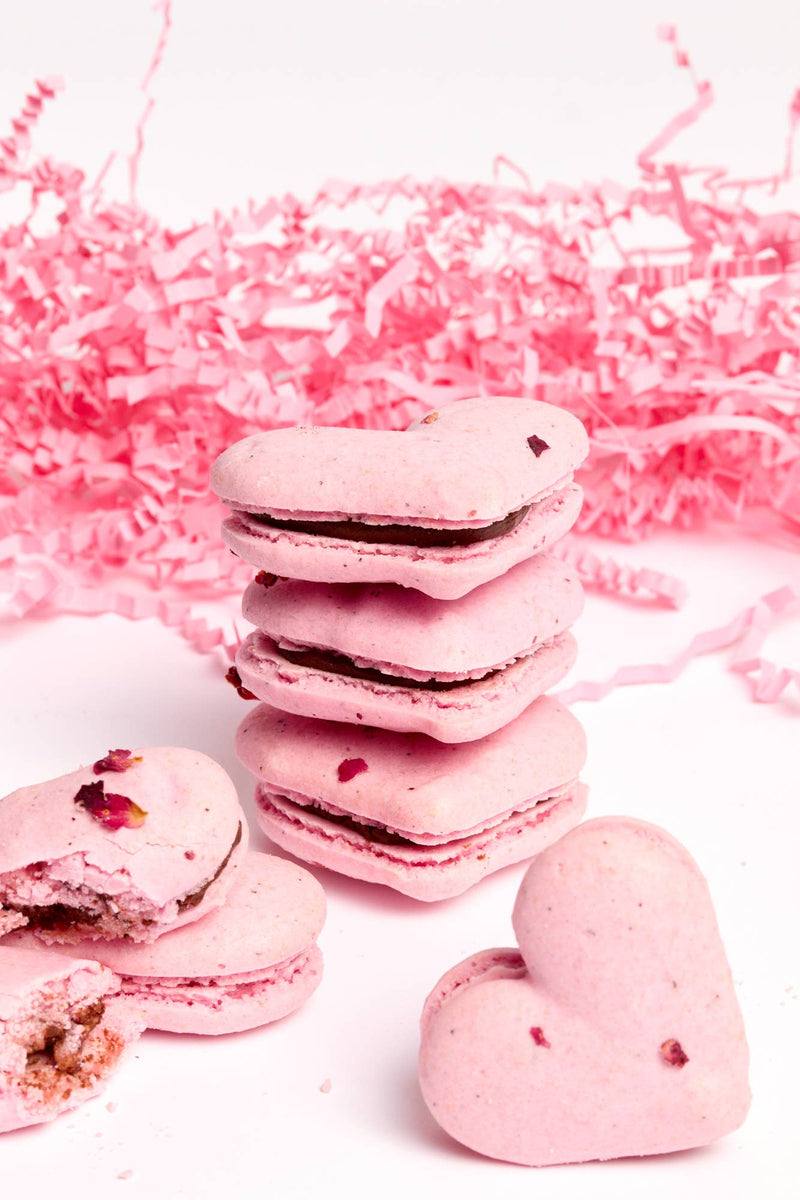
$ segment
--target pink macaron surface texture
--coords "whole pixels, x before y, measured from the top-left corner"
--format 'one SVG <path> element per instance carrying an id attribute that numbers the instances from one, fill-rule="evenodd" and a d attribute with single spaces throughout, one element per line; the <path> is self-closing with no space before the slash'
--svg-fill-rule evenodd
<path id="1" fill-rule="evenodd" d="M 29 926 L 47 942 L 123 936 L 148 942 L 167 930 L 197 919 L 223 902 L 247 845 L 247 825 L 233 782 L 216 762 L 193 749 L 160 747 L 129 751 L 115 751 L 74 772 L 40 784 L 24 787 L 0 800 L 0 917 L 6 928 Z"/>
<path id="2" fill-rule="evenodd" d="M 129 1045 L 143 1029 L 143 1022 L 118 999 L 119 981 L 111 971 L 92 961 L 72 960 L 57 952 L 0 946 L 0 1133 L 47 1121 L 97 1095 Z"/>
<path id="3" fill-rule="evenodd" d="M 406 432 L 306 426 L 268 431 L 245 438 L 223 452 L 212 468 L 211 487 L 227 506 L 240 510 L 271 513 L 278 517 L 347 517 L 361 521 L 473 525 L 496 520 L 563 484 L 587 454 L 588 440 L 580 421 L 565 410 L 547 404 L 516 398 L 460 400 L 414 423 Z M 536 437 L 535 450 L 528 442 Z"/>
<path id="4" fill-rule="evenodd" d="M 298 717 L 261 704 L 244 718 L 237 733 L 237 755 L 260 782 L 257 797 L 257 819 L 270 838 L 302 858 L 361 879 L 385 884 L 421 900 L 436 900 L 459 894 L 490 872 L 538 852 L 579 821 L 585 806 L 585 790 L 577 781 L 587 754 L 582 726 L 567 709 L 551 697 L 541 697 L 506 727 L 478 742 L 448 745 L 419 734 L 405 734 Z"/>
<path id="5" fill-rule="evenodd" d="M 455 599 L 545 548 L 566 533 L 578 517 L 582 494 L 571 475 L 586 455 L 589 441 L 578 419 L 551 405 L 515 398 L 462 400 L 424 417 L 404 433 L 307 426 L 254 435 L 225 450 L 212 469 L 212 489 L 234 512 L 223 524 L 223 536 L 230 549 L 256 567 L 293 578 L 331 582 L 394 582 L 442 599 Z M 258 515 L 301 522 L 350 520 L 371 525 L 409 525 L 425 530 L 480 529 L 531 506 L 517 527 L 466 545 L 406 545 L 358 540 L 308 529 L 282 529 L 258 521 Z"/>
<path id="6" fill-rule="evenodd" d="M 251 850 L 244 858 L 225 904 L 203 918 L 146 944 L 121 941 L 86 943 L 70 948 L 70 953 L 93 956 L 120 976 L 122 992 L 150 1028 L 179 1032 L 214 1034 L 245 1030 L 279 1019 L 300 1006 L 316 988 L 321 980 L 322 960 L 316 941 L 325 919 L 326 904 L 322 888 L 309 872 L 289 861 Z"/>
<path id="7" fill-rule="evenodd" d="M 447 973 L 431 994 L 423 1011 L 419 1073 L 422 1092 L 432 1116 L 454 1139 L 489 1157 L 533 1166 L 662 1153 L 704 1145 L 738 1128 L 749 1108 L 748 1052 L 743 1023 L 706 882 L 686 850 L 661 828 L 623 817 L 596 819 L 577 827 L 537 857 L 523 879 L 512 918 L 520 949 L 484 951 Z"/>
<path id="8" fill-rule="evenodd" d="M 445 603 L 413 590 L 393 586 L 323 584 L 266 578 L 247 587 L 243 604 L 244 616 L 260 628 L 246 639 L 237 656 L 237 667 L 244 685 L 261 699 L 295 713 L 326 719 L 350 721 L 400 731 L 418 731 L 447 742 L 468 741 L 486 736 L 518 715 L 531 701 L 562 679 L 575 659 L 575 642 L 567 630 L 582 612 L 583 592 L 573 571 L 548 554 L 524 562 L 458 600 Z M 354 666 L 379 673 L 369 679 L 339 673 L 333 665 L 319 668 L 290 660 L 283 651 L 321 651 L 346 656 Z"/>

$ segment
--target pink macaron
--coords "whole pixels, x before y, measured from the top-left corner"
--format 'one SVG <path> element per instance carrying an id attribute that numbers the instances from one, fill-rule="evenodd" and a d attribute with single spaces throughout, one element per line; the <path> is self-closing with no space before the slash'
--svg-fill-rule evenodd
<path id="1" fill-rule="evenodd" d="M 113 750 L 88 766 L 47 782 L 21 788 L 0 800 L 0 934 L 16 927 L 28 927 L 45 941 L 77 941 L 83 938 L 125 938 L 147 942 L 176 927 L 194 921 L 223 902 L 247 847 L 247 824 L 233 783 L 219 764 L 197 751 L 172 746 L 134 750 Z"/>
<path id="2" fill-rule="evenodd" d="M 583 593 L 574 571 L 549 554 L 523 561 L 502 576 L 451 602 L 441 601 L 398 585 L 321 584 L 261 575 L 246 589 L 242 613 L 259 629 L 244 640 L 235 661 L 243 686 L 261 700 L 296 714 L 356 723 L 405 732 L 421 732 L 443 741 L 458 742 L 482 738 L 516 717 L 526 706 L 562 678 L 574 662 L 576 647 L 569 628 L 582 612 Z"/>
<path id="3" fill-rule="evenodd" d="M 578 517 L 582 494 L 571 478 L 589 450 L 582 423 L 564 409 L 518 397 L 460 400 L 420 419 L 404 432 L 306 426 L 251 435 L 226 450 L 213 465 L 212 489 L 233 511 L 222 527 L 227 546 L 252 565 L 278 575 L 324 582 L 394 582 L 443 599 L 455 599 L 563 537 Z"/>
<path id="4" fill-rule="evenodd" d="M 705 879 L 685 849 L 662 829 L 630 818 L 611 816 L 583 823 L 536 858 L 523 879 L 512 917 L 519 948 L 483 951 L 447 972 L 430 995 L 423 1010 L 419 1074 L 423 1096 L 436 1122 L 457 1141 L 488 1157 L 535 1166 L 658 1154 L 702 1146 L 738 1128 L 749 1108 L 748 1052 L 743 1023 Z"/>
<path id="5" fill-rule="evenodd" d="M 144 1028 L 141 1019 L 118 998 L 119 982 L 113 972 L 93 961 L 71 959 L 52 951 L 14 947 L 0 944 L 0 1133 L 47 1121 L 97 1095 L 129 1046 Z"/>
<path id="6" fill-rule="evenodd" d="M 300 717 L 261 704 L 244 718 L 237 733 L 236 746 L 240 759 L 260 781 L 256 792 L 257 820 L 270 839 L 300 858 L 356 878 L 385 885 L 420 900 L 435 901 L 459 894 L 488 874 L 537 853 L 579 822 L 585 809 L 586 789 L 577 780 L 585 760 L 585 738 L 580 724 L 566 708 L 550 697 L 541 697 L 504 728 L 475 743 L 445 744 L 420 734 L 398 733 Z"/>
<path id="7" fill-rule="evenodd" d="M 122 995 L 149 1028 L 182 1033 L 223 1034 L 250 1029 L 280 1019 L 300 1007 L 320 984 L 323 958 L 315 941 L 324 923 L 326 906 L 323 890 L 310 873 L 298 865 L 271 855 L 252 851 L 245 855 L 225 904 L 203 918 L 145 945 L 122 941 L 82 943 L 69 949 L 69 953 L 96 958 L 119 976 Z"/>

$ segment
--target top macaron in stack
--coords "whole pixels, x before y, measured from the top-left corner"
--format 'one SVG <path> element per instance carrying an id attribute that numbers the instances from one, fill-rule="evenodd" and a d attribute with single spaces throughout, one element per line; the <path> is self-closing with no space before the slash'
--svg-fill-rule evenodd
<path id="1" fill-rule="evenodd" d="M 227 545 L 259 572 L 244 594 L 243 615 L 256 626 L 236 655 L 241 686 L 263 702 L 241 724 L 236 742 L 240 758 L 259 779 L 257 806 L 260 823 L 273 840 L 305 859 L 430 901 L 457 894 L 494 869 L 532 856 L 581 819 L 586 791 L 576 780 L 585 759 L 584 735 L 575 718 L 544 692 L 565 676 L 576 656 L 570 626 L 582 611 L 582 591 L 572 571 L 544 551 L 572 527 L 582 498 L 572 476 L 589 449 L 585 430 L 574 416 L 553 406 L 517 398 L 465 399 L 419 419 L 403 433 L 308 426 L 256 434 L 227 449 L 213 467 L 212 488 L 233 511 L 222 527 Z"/>

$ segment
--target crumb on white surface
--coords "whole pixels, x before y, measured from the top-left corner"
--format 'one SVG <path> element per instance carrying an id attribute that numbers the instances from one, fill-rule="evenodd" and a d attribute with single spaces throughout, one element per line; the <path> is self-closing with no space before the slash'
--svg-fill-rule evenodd
<path id="1" fill-rule="evenodd" d="M 126 1180 L 130 1179 L 133 1175 L 133 1170 L 129 1168 L 118 1173 L 117 1178 L 119 1180 Z"/>
<path id="2" fill-rule="evenodd" d="M 327 1094 L 331 1091 L 332 1085 L 330 1078 L 326 1078 L 323 1082 L 319 1087 L 319 1091 L 324 1094 Z"/>

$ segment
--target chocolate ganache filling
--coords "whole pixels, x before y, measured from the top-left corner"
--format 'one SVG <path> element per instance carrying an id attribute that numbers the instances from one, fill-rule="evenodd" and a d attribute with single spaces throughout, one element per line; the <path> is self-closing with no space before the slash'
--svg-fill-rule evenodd
<path id="1" fill-rule="evenodd" d="M 237 832 L 233 842 L 228 852 L 211 878 L 193 892 L 185 896 L 177 903 L 178 911 L 182 913 L 189 908 L 197 906 L 203 899 L 208 889 L 218 878 L 226 867 L 234 851 L 241 841 L 242 835 L 242 825 L 240 821 L 237 828 Z"/>
<path id="2" fill-rule="evenodd" d="M 453 548 L 469 545 L 502 536 L 517 527 L 528 513 L 531 505 L 526 505 L 489 525 L 476 528 L 431 528 L 415 526 L 411 524 L 371 524 L 348 519 L 337 521 L 305 521 L 277 518 L 265 513 L 248 513 L 249 517 L 257 522 L 277 529 L 373 544 L 405 545 L 420 548 Z"/>
<path id="3" fill-rule="evenodd" d="M 320 649 L 292 650 L 277 645 L 276 649 L 281 657 L 295 664 L 326 672 L 405 688 L 435 691 L 449 691 L 474 684 L 478 680 L 471 678 L 449 681 L 442 681 L 434 679 L 420 680 L 388 674 L 375 668 L 359 666 L 345 655 Z M 498 673 L 502 668 L 487 671 L 480 681 L 485 680 Z"/>
<path id="4" fill-rule="evenodd" d="M 365 838 L 368 842 L 394 846 L 419 846 L 411 839 L 394 833 L 383 827 L 362 822 L 348 815 L 332 813 L 316 805 L 310 804 L 300 806 L 334 824 L 343 827 L 356 833 Z"/>

